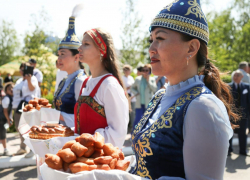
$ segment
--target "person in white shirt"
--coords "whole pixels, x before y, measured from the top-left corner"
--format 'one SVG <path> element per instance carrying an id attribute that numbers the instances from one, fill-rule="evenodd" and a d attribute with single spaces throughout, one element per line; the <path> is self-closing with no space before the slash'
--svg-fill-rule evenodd
<path id="1" fill-rule="evenodd" d="M 14 113 L 14 118 L 16 130 L 18 131 L 18 127 L 21 114 L 21 112 L 18 112 L 17 108 L 20 107 L 20 103 L 23 101 L 29 102 L 28 101 L 35 98 L 36 97 L 38 97 L 37 90 L 39 88 L 37 79 L 34 75 L 28 74 L 24 75 L 24 70 L 25 66 L 29 66 L 31 64 L 27 63 L 21 63 L 20 68 L 20 73 L 23 77 L 17 80 L 13 89 L 13 97 L 12 108 L 15 112 Z M 22 154 L 26 153 L 26 149 L 25 151 L 26 146 L 23 142 L 24 140 L 22 136 L 23 135 L 20 135 L 21 141 L 20 148 L 17 152 L 16 154 Z"/>
<path id="2" fill-rule="evenodd" d="M 128 100 L 126 97 L 121 75 L 120 75 L 118 67 L 118 60 L 116 56 L 113 40 L 110 34 L 101 28 L 95 28 L 97 29 L 92 29 L 84 33 L 82 43 L 79 49 L 80 61 L 88 64 L 92 75 L 84 81 L 82 88 L 80 92 L 81 96 L 79 98 L 75 107 L 75 132 L 79 134 L 86 133 L 94 134 L 95 132 L 99 132 L 105 139 L 105 143 L 111 143 L 115 146 L 122 148 L 126 136 L 129 119 L 129 111 Z"/>
<path id="3" fill-rule="evenodd" d="M 239 65 L 239 69 L 242 73 L 243 75 L 242 82 L 244 82 L 250 84 L 250 75 L 248 74 L 248 70 L 249 66 L 248 68 L 248 63 L 244 61 L 245 62 L 241 62 Z"/>
<path id="4" fill-rule="evenodd" d="M 55 92 L 57 91 L 59 83 L 65 78 L 66 78 L 68 74 L 67 73 L 66 71 L 61 71 L 59 68 L 58 64 L 58 60 L 56 60 L 56 67 L 58 70 L 57 69 L 56 79 Z"/>
<path id="5" fill-rule="evenodd" d="M 39 87 L 37 90 L 38 96 L 39 97 L 41 97 L 41 90 L 40 88 L 43 81 L 43 76 L 42 72 L 38 69 L 36 67 L 37 61 L 34 59 L 29 59 L 30 66 L 34 67 L 33 74 L 37 79 Z"/>
<path id="6" fill-rule="evenodd" d="M 128 94 L 131 106 L 129 116 L 129 125 L 132 126 L 133 126 L 134 121 L 135 117 L 135 110 L 136 98 L 133 93 L 132 93 L 130 89 L 131 87 L 134 83 L 135 82 L 133 77 L 129 74 L 131 74 L 132 67 L 129 65 L 124 65 L 123 68 L 123 72 L 124 74 L 122 78 Z"/>
<path id="7" fill-rule="evenodd" d="M 13 92 L 13 88 L 14 84 L 12 82 L 8 82 L 7 84 L 6 82 L 4 89 L 6 96 L 2 99 L 2 103 L 0 109 L 0 141 L 2 144 L 4 148 L 4 151 L 3 156 L 8 156 L 9 154 L 9 152 L 7 148 L 6 131 L 5 123 L 6 124 L 7 122 L 10 127 L 13 123 L 12 114 L 12 108 Z"/>

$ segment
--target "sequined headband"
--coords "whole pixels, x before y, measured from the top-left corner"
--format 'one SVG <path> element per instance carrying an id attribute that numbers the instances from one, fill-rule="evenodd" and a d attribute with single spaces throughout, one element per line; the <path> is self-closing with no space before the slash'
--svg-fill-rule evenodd
<path id="1" fill-rule="evenodd" d="M 99 48 L 100 51 L 103 57 L 105 58 L 106 56 L 107 47 L 104 41 L 101 36 L 96 29 L 92 29 L 90 30 L 85 32 L 84 34 L 86 34 L 87 33 L 95 42 Z"/>

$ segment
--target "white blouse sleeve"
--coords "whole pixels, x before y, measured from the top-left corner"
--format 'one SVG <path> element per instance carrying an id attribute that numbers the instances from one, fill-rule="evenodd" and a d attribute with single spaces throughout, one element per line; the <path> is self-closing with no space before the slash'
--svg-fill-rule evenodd
<path id="1" fill-rule="evenodd" d="M 5 96 L 2 100 L 2 107 L 4 108 L 8 108 L 10 101 L 9 97 L 7 96 Z"/>
<path id="2" fill-rule="evenodd" d="M 62 112 L 60 112 L 64 119 L 65 124 L 69 127 L 75 127 L 74 116 L 74 114 L 70 114 L 60 111 Z"/>
<path id="3" fill-rule="evenodd" d="M 77 79 L 75 85 L 75 90 L 74 88 L 75 92 L 75 98 L 77 102 L 79 95 L 82 85 L 84 81 L 87 77 L 86 75 L 83 76 Z"/>
<path id="4" fill-rule="evenodd" d="M 199 179 L 208 180 L 214 179 L 219 180 L 223 179 L 223 175 L 224 171 L 229 144 L 229 139 L 233 136 L 233 131 L 230 124 L 226 109 L 223 103 L 215 96 L 210 94 L 205 94 L 207 95 L 202 95 L 191 102 L 188 108 L 184 121 L 183 131 L 184 141 L 183 149 L 184 167 L 187 180 Z"/>
<path id="5" fill-rule="evenodd" d="M 115 146 L 117 146 L 121 149 L 124 143 L 126 137 L 128 124 L 129 120 L 129 116 L 128 101 L 125 95 L 125 93 L 122 87 L 117 83 L 118 84 L 111 83 L 113 84 L 108 84 L 107 88 L 105 89 L 104 94 L 105 94 L 103 100 L 106 117 L 108 126 L 107 127 L 103 129 L 104 128 L 97 129 L 96 132 L 98 132 L 103 135 L 105 139 L 105 143 L 111 143 Z"/>

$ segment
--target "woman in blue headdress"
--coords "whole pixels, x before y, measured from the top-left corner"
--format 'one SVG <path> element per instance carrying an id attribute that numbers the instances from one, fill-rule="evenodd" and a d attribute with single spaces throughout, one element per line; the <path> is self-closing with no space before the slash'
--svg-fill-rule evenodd
<path id="1" fill-rule="evenodd" d="M 84 71 L 84 67 L 79 60 L 79 53 L 77 49 L 79 48 L 81 44 L 79 40 L 75 34 L 75 17 L 69 17 L 69 27 L 66 35 L 60 43 L 58 53 L 58 65 L 59 69 L 68 73 L 68 76 L 61 81 L 56 92 L 55 93 L 53 102 L 57 110 L 61 111 L 60 118 L 60 123 L 65 125 L 69 127 L 75 127 L 74 120 L 74 107 L 78 99 L 81 87 L 83 82 L 86 78 Z"/>
<path id="2" fill-rule="evenodd" d="M 206 18 L 201 9 L 199 0 L 176 0 L 164 8 L 156 17 L 153 21 L 150 28 L 150 40 L 151 44 L 149 50 L 153 74 L 159 76 L 165 76 L 169 79 L 165 90 L 159 90 L 150 102 L 144 115 L 134 129 L 132 133 L 132 147 L 136 157 L 136 164 L 131 168 L 130 172 L 149 179 L 189 179 L 193 180 L 206 179 L 223 179 L 223 176 L 229 144 L 229 139 L 233 136 L 233 131 L 228 117 L 238 120 L 238 116 L 232 112 L 231 104 L 232 100 L 227 84 L 221 81 L 218 69 L 207 59 L 208 53 L 207 46 L 209 35 Z"/>

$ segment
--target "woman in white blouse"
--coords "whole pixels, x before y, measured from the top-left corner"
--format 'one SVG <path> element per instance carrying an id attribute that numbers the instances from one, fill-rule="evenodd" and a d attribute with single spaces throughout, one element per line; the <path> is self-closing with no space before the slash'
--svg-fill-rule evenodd
<path id="1" fill-rule="evenodd" d="M 198 1 L 193 2 L 185 1 L 175 1 L 166 6 L 156 17 L 153 21 L 150 28 L 150 40 L 151 44 L 149 50 L 152 68 L 152 73 L 159 76 L 165 76 L 169 79 L 165 90 L 158 91 L 150 102 L 146 111 L 132 133 L 132 145 L 136 158 L 136 162 L 129 172 L 149 179 L 168 180 L 173 179 L 177 180 L 181 179 L 194 180 L 212 180 L 210 179 L 222 180 L 225 166 L 229 143 L 229 139 L 233 136 L 233 131 L 228 117 L 238 119 L 238 116 L 232 112 L 232 99 L 228 85 L 221 81 L 219 71 L 207 58 L 208 29 L 205 17 Z M 199 16 L 195 16 L 192 10 L 194 5 Z"/>
<path id="2" fill-rule="evenodd" d="M 24 70 L 25 66 L 29 66 L 29 63 L 21 63 L 20 68 L 20 73 L 23 77 L 17 80 L 13 89 L 13 98 L 12 107 L 14 111 L 14 117 L 15 127 L 17 131 L 18 129 L 19 122 L 21 114 L 21 113 L 17 111 L 17 108 L 22 100 L 26 101 L 27 102 L 30 100 L 36 98 L 34 97 L 38 97 L 37 90 L 39 88 L 38 86 L 38 82 L 35 76 L 33 75 L 28 74 L 24 75 Z M 22 136 L 20 134 L 21 141 L 20 148 L 15 155 L 27 153 L 26 152 L 26 149 L 25 151 L 26 146 L 23 142 L 24 140 Z"/>
<path id="3" fill-rule="evenodd" d="M 115 146 L 122 148 L 126 136 L 129 117 L 128 101 L 126 97 L 122 80 L 118 67 L 118 61 L 115 54 L 115 50 L 112 38 L 110 34 L 99 28 L 95 28 L 84 33 L 82 43 L 79 49 L 80 61 L 88 64 L 91 72 L 92 76 L 84 81 L 80 94 L 81 94 L 75 107 L 75 132 L 79 134 L 86 133 L 93 133 L 98 132 L 104 136 L 106 142 L 112 143 Z"/>

